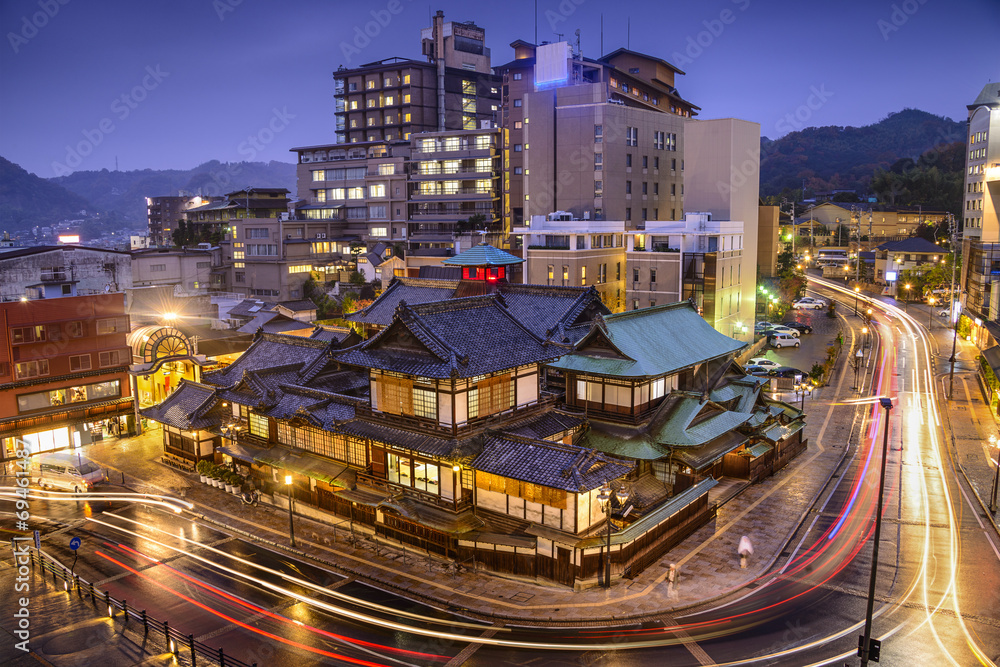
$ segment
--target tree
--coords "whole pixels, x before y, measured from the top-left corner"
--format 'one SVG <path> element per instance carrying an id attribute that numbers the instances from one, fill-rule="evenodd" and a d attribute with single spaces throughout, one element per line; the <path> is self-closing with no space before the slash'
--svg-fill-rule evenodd
<path id="1" fill-rule="evenodd" d="M 366 281 L 364 275 L 358 271 L 352 271 L 349 277 L 349 283 L 358 286 L 362 286 L 366 284 Z"/>

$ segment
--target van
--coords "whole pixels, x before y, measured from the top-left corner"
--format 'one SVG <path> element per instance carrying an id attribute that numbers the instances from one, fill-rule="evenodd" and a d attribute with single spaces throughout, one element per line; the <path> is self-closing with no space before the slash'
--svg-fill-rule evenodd
<path id="1" fill-rule="evenodd" d="M 800 343 L 796 337 L 783 333 L 773 333 L 770 337 L 770 345 L 776 348 L 789 347 L 787 346 L 799 347 Z"/>
<path id="2" fill-rule="evenodd" d="M 58 488 L 76 492 L 84 492 L 92 490 L 96 484 L 103 483 L 107 481 L 104 471 L 92 461 L 77 454 L 65 452 L 39 455 L 32 461 L 36 474 L 32 476 L 42 489 Z"/>

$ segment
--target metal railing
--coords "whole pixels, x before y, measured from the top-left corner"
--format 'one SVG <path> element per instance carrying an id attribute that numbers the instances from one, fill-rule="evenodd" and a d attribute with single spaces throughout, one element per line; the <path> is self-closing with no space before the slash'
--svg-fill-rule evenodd
<path id="1" fill-rule="evenodd" d="M 42 569 L 42 577 L 51 572 L 54 584 L 62 579 L 64 587 L 72 600 L 72 591 L 76 591 L 79 601 L 84 602 L 88 596 L 96 612 L 99 604 L 103 605 L 103 614 L 122 624 L 122 631 L 129 628 L 138 633 L 141 627 L 144 646 L 162 641 L 168 651 L 179 658 L 188 657 L 192 666 L 197 666 L 199 657 L 209 660 L 206 664 L 217 664 L 221 667 L 256 667 L 257 663 L 248 663 L 224 654 L 223 648 L 216 649 L 194 639 L 194 634 L 185 634 L 170 626 L 169 622 L 152 619 L 145 610 L 138 610 L 129 606 L 126 600 L 117 600 L 107 591 L 101 592 L 90 582 L 73 573 L 59 561 L 35 549 L 30 550 L 30 563 L 33 568 L 37 565 Z"/>

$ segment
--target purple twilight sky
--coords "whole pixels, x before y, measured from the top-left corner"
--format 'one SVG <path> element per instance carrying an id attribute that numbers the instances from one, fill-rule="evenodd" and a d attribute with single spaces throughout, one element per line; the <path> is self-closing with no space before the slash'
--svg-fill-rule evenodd
<path id="1" fill-rule="evenodd" d="M 289 147 L 334 141 L 333 70 L 394 56 L 420 58 L 419 29 L 430 25 L 430 13 L 442 8 L 447 20 L 474 21 L 486 29 L 494 65 L 512 59 L 511 40 L 535 40 L 534 0 L 510 0 L 495 4 L 445 0 L 430 4 L 399 0 L 372 1 L 174 0 L 163 2 L 124 0 L 3 0 L 0 15 L 4 43 L 0 48 L 0 79 L 3 91 L 0 155 L 41 176 L 49 177 L 80 169 L 131 169 L 189 168 L 210 159 L 292 161 Z M 846 0 L 834 3 L 810 3 L 787 0 L 716 0 L 704 2 L 537 0 L 537 40 L 557 41 L 557 31 L 571 41 L 579 28 L 584 56 L 599 57 L 602 13 L 604 53 L 625 45 L 630 31 L 630 48 L 666 59 L 687 73 L 676 81 L 680 94 L 702 108 L 702 118 L 731 116 L 760 122 L 762 134 L 773 138 L 810 125 L 867 125 L 908 106 L 959 120 L 984 84 L 1000 77 L 1000 3 L 995 0 Z"/>

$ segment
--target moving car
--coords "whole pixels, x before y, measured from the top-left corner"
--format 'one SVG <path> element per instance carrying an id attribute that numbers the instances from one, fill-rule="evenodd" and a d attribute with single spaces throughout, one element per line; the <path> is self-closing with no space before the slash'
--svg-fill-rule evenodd
<path id="1" fill-rule="evenodd" d="M 798 338 L 784 333 L 773 333 L 769 338 L 770 345 L 776 348 L 780 348 L 792 346 L 798 348 L 800 345 Z"/>
<path id="2" fill-rule="evenodd" d="M 32 462 L 33 472 L 32 476 L 43 489 L 52 488 L 60 488 L 78 493 L 92 490 L 95 485 L 107 481 L 104 471 L 92 461 L 80 455 L 66 452 L 39 455 Z"/>
<path id="3" fill-rule="evenodd" d="M 782 325 L 783 326 L 797 330 L 801 333 L 808 334 L 812 332 L 812 327 L 806 324 L 801 323 L 794 321 L 790 321 L 786 322 L 783 322 Z"/>
<path id="4" fill-rule="evenodd" d="M 765 357 L 759 357 L 757 358 L 753 358 L 748 361 L 748 366 L 753 365 L 759 366 L 767 368 L 775 368 L 780 366 L 780 364 Z"/>
<path id="5" fill-rule="evenodd" d="M 800 299 L 792 304 L 792 309 L 822 309 L 826 307 L 825 303 L 813 300 L 808 298 Z"/>

